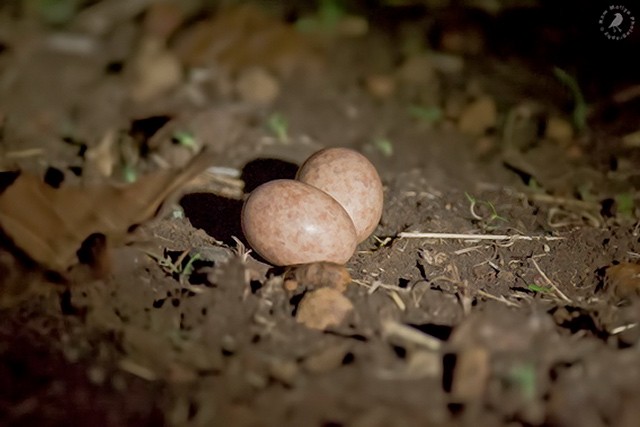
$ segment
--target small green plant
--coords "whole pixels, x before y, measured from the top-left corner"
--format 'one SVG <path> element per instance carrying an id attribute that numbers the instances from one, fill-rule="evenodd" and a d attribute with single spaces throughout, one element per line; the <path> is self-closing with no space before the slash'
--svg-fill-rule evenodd
<path id="1" fill-rule="evenodd" d="M 415 118 L 422 121 L 432 124 L 439 122 L 442 118 L 443 114 L 442 109 L 436 106 L 428 107 L 417 105 L 411 105 L 408 110 L 410 115 Z"/>
<path id="2" fill-rule="evenodd" d="M 535 192 L 538 192 L 542 190 L 542 186 L 539 183 L 535 178 L 536 177 L 531 177 L 528 182 L 527 185 L 529 189 Z"/>
<path id="3" fill-rule="evenodd" d="M 576 79 L 560 68 L 554 66 L 554 74 L 571 92 L 574 100 L 573 121 L 574 125 L 578 131 L 583 132 L 586 128 L 587 106 L 585 99 Z"/>
<path id="4" fill-rule="evenodd" d="M 544 294 L 552 292 L 551 288 L 538 285 L 534 284 L 529 284 L 528 286 L 527 284 L 527 289 L 533 292 L 540 293 L 544 293 Z"/>
<path id="5" fill-rule="evenodd" d="M 346 11 L 344 3 L 340 0 L 319 0 L 317 11 L 313 15 L 299 19 L 296 23 L 296 28 L 302 32 L 331 32 L 335 30 L 339 23 L 346 15 Z"/>
<path id="6" fill-rule="evenodd" d="M 180 131 L 175 132 L 172 137 L 173 141 L 174 141 L 179 145 L 183 146 L 192 150 L 196 150 L 198 148 L 198 144 L 194 136 L 191 132 L 185 131 Z"/>
<path id="7" fill-rule="evenodd" d="M 130 164 L 125 164 L 122 168 L 122 179 L 127 183 L 133 183 L 137 181 L 138 175 L 136 168 L 132 165 Z"/>
<path id="8" fill-rule="evenodd" d="M 123 181 L 127 183 L 131 183 L 136 182 L 139 176 L 139 171 L 138 167 L 140 158 L 140 146 L 133 138 L 128 135 L 121 133 L 117 141 L 118 158 L 113 160 L 117 167 Z"/>
<path id="9" fill-rule="evenodd" d="M 536 377 L 536 371 L 533 363 L 526 363 L 519 365 L 512 368 L 509 373 L 508 378 L 509 383 L 517 387 L 526 401 L 532 401 L 535 399 L 537 390 Z"/>
<path id="10" fill-rule="evenodd" d="M 171 218 L 176 219 L 183 219 L 185 218 L 185 214 L 184 209 L 179 205 L 175 205 L 171 211 Z"/>
<path id="11" fill-rule="evenodd" d="M 201 257 L 199 253 L 194 253 L 196 254 L 191 255 L 186 263 L 179 273 L 181 282 L 192 274 L 194 270 L 194 265 L 193 267 L 194 262 L 201 259 Z"/>
<path id="12" fill-rule="evenodd" d="M 491 202 L 482 200 L 478 200 L 469 194 L 470 193 L 465 192 L 465 195 L 470 204 L 469 209 L 472 217 L 483 225 L 484 228 L 488 229 L 492 229 L 496 227 L 495 224 L 498 220 L 499 221 L 507 222 L 507 219 L 499 215 L 495 207 Z M 482 215 L 477 212 L 479 206 L 484 206 L 489 209 L 488 214 Z"/>
<path id="13" fill-rule="evenodd" d="M 632 193 L 622 193 L 615 196 L 615 201 L 617 214 L 620 216 L 628 219 L 633 218 L 634 212 L 634 199 Z"/>
<path id="14" fill-rule="evenodd" d="M 268 129 L 276 138 L 280 143 L 285 144 L 289 144 L 289 127 L 288 122 L 284 116 L 280 113 L 275 113 L 271 114 L 267 120 L 267 124 L 266 125 Z"/>
<path id="15" fill-rule="evenodd" d="M 379 137 L 374 139 L 372 143 L 373 147 L 381 153 L 386 157 L 390 157 L 393 155 L 394 151 L 393 143 L 387 138 L 383 137 Z"/>
<path id="16" fill-rule="evenodd" d="M 377 249 L 383 248 L 384 247 L 391 243 L 393 239 L 389 237 L 384 237 L 386 238 L 382 239 L 377 236 L 374 235 L 372 236 L 375 241 L 375 242 Z"/>
<path id="17" fill-rule="evenodd" d="M 150 252 L 146 252 L 150 257 L 154 259 L 163 270 L 168 274 L 178 276 L 178 280 L 182 283 L 192 274 L 194 269 L 193 265 L 195 261 L 201 259 L 201 255 L 197 253 L 190 255 L 189 251 L 184 251 L 174 262 L 170 256 L 159 257 L 159 256 Z M 186 256 L 190 257 L 183 266 L 183 262 Z"/>
<path id="18" fill-rule="evenodd" d="M 39 18 L 47 24 L 58 26 L 66 24 L 72 20 L 82 5 L 80 0 L 27 0 L 26 4 L 28 8 L 36 13 Z"/>
<path id="19" fill-rule="evenodd" d="M 586 201 L 595 201 L 599 198 L 594 194 L 593 187 L 593 182 L 584 182 L 577 186 L 576 190 L 581 200 Z"/>

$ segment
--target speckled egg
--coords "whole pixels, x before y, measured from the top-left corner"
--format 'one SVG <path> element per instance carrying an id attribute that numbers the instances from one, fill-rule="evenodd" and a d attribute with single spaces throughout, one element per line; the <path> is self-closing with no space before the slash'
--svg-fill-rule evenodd
<path id="1" fill-rule="evenodd" d="M 324 261 L 345 264 L 353 254 L 358 243 L 354 226 L 348 214 L 339 203 L 323 191 L 302 182 L 293 180 L 276 180 L 265 183 L 254 190 L 245 202 L 242 211 L 242 228 L 250 247 L 270 263 L 281 266 Z"/>
<path id="2" fill-rule="evenodd" d="M 373 164 L 363 155 L 353 150 L 345 148 L 328 148 L 315 153 L 302 165 L 297 174 L 296 179 L 326 192 L 341 204 L 350 216 L 356 229 L 358 243 L 362 242 L 373 232 L 380 220 L 383 208 L 383 187 L 379 176 Z"/>

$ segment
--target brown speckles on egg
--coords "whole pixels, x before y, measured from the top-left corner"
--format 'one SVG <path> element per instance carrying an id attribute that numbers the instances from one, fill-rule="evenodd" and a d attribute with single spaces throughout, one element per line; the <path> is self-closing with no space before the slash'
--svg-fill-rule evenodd
<path id="1" fill-rule="evenodd" d="M 353 254 L 357 243 L 356 233 L 352 222 L 347 213 L 338 202 L 324 192 L 304 183 L 292 180 L 275 180 L 262 185 L 253 191 L 245 203 L 242 212 L 242 228 L 248 242 L 255 251 L 268 261 L 276 265 L 290 265 L 326 261 L 341 264 L 346 263 Z"/>
<path id="2" fill-rule="evenodd" d="M 383 203 L 383 190 L 381 181 L 375 168 L 365 156 L 353 150 L 344 148 L 328 148 L 320 151 L 311 156 L 302 166 L 298 172 L 296 179 L 320 189 L 329 194 L 341 204 L 349 214 L 355 226 L 359 242 L 364 241 L 375 229 L 382 215 Z"/>

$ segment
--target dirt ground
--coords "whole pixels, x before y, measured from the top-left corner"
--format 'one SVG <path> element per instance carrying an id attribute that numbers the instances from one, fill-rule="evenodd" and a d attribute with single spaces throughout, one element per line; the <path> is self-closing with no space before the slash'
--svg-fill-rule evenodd
<path id="1" fill-rule="evenodd" d="M 446 1 L 366 2 L 266 2 L 78 1 L 0 2 L 0 426 L 320 426 L 325 427 L 428 426 L 637 426 L 640 418 L 640 140 L 640 65 L 632 62 L 640 46 L 640 27 L 609 28 L 608 2 L 586 7 L 580 2 L 450 2 Z M 344 294 L 352 308 L 337 325 L 311 329 L 300 318 L 301 301 L 317 287 L 334 286 L 333 266 L 321 265 L 329 278 L 318 284 L 298 270 L 271 266 L 248 248 L 239 222 L 243 199 L 260 184 L 276 178 L 293 178 L 299 165 L 316 150 L 336 146 L 355 148 L 375 163 L 384 185 L 385 204 L 380 224 L 345 266 L 351 278 Z M 620 2 L 621 17 L 640 17 L 638 6 Z"/>

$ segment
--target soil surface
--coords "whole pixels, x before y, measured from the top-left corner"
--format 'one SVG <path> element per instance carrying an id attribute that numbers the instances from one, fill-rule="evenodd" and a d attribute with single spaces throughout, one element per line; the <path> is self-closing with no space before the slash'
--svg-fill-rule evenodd
<path id="1" fill-rule="evenodd" d="M 16 426 L 415 426 L 636 426 L 640 417 L 640 136 L 640 69 L 632 61 L 640 47 L 640 27 L 620 36 L 598 23 L 609 4 L 585 7 L 581 2 L 502 2 L 496 9 L 481 2 L 368 2 L 370 7 L 329 2 L 236 3 L 95 1 L 0 3 L 0 359 L 0 424 Z M 276 178 L 293 178 L 299 165 L 319 148 L 339 146 L 359 150 L 375 164 L 384 185 L 385 204 L 380 224 L 344 267 L 324 264 L 291 268 L 273 267 L 248 247 L 239 222 L 243 199 L 260 184 Z M 303 301 L 319 289 L 334 287 L 329 293 L 348 309 L 333 325 L 313 328 L 301 316 Z M 640 18 L 640 9 L 627 5 L 620 16 Z M 339 310 L 332 305 L 317 316 L 335 315 Z"/>

